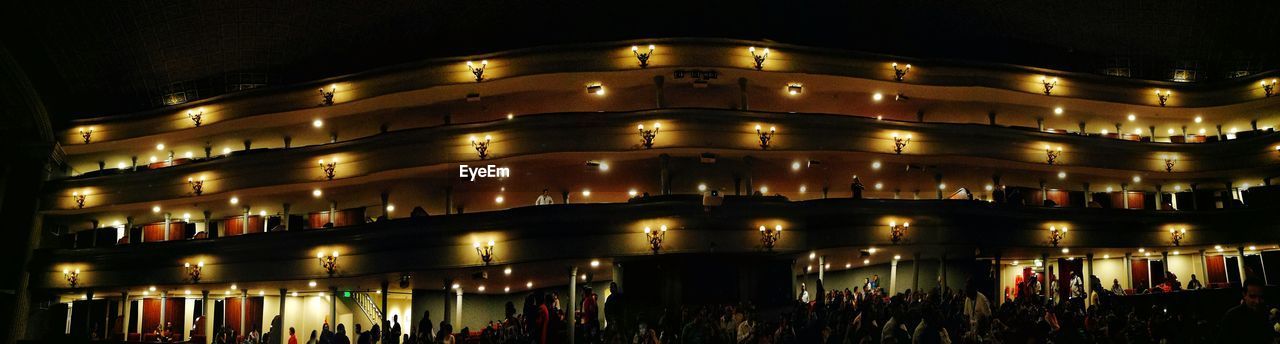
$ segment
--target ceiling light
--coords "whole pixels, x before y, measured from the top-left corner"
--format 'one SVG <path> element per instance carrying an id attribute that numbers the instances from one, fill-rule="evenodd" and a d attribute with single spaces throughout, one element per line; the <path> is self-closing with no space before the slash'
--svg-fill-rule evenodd
<path id="1" fill-rule="evenodd" d="M 324 123 L 321 119 L 315 119 L 312 123 L 313 127 L 314 127 L 318 128 L 323 127 Z"/>

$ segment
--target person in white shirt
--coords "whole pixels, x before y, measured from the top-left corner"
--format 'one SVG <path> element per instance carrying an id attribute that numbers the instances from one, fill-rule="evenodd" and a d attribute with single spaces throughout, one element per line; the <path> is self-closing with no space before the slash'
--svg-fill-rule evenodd
<path id="1" fill-rule="evenodd" d="M 801 291 L 799 297 L 799 301 L 806 304 L 809 303 L 810 299 L 809 293 L 806 289 L 806 286 L 803 282 L 800 286 Z"/>
<path id="2" fill-rule="evenodd" d="M 971 336 L 980 335 L 993 314 L 992 313 L 990 303 L 986 296 L 977 291 L 974 280 L 970 279 L 966 281 L 965 292 L 965 297 L 963 307 L 963 313 L 968 320 L 969 324 L 967 336 Z"/>
<path id="3" fill-rule="evenodd" d="M 547 189 L 543 189 L 541 195 L 535 200 L 535 205 L 549 205 L 554 204 L 554 200 L 549 194 Z"/>

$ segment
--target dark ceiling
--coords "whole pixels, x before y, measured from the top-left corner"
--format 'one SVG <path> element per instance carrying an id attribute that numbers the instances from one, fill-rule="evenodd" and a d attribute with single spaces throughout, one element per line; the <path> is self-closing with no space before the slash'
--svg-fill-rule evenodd
<path id="1" fill-rule="evenodd" d="M 680 1 L 468 0 L 447 1 L 403 0 L 353 1 L 249 0 L 195 1 L 175 0 L 42 1 L 19 5 L 9 14 L 3 40 L 29 74 L 49 109 L 55 127 L 64 126 L 68 120 L 155 108 L 256 87 L 289 84 L 432 57 L 461 55 L 541 45 L 662 37 L 727 37 L 921 57 L 1003 62 L 1102 74 L 1109 68 L 1128 68 L 1130 78 L 1170 80 L 1175 68 L 1194 71 L 1193 82 L 1210 82 L 1240 73 L 1254 73 L 1275 68 L 1280 60 L 1280 1 L 1036 1 L 1014 0 L 966 1 L 789 1 L 739 0 Z"/>

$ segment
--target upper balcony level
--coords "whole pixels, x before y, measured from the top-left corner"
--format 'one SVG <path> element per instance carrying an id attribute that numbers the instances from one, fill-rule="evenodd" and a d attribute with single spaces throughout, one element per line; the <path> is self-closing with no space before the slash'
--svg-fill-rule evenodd
<path id="1" fill-rule="evenodd" d="M 426 61 L 281 88 L 257 90 L 208 100 L 185 107 L 79 121 L 59 135 L 70 160 L 72 175 L 110 167 L 126 168 L 252 148 L 298 147 L 370 136 L 384 131 L 488 121 L 539 113 L 648 110 L 658 108 L 746 109 L 774 112 L 827 113 L 916 122 L 990 124 L 1034 128 L 1041 131 L 1088 133 L 1103 137 L 1169 142 L 1219 141 L 1271 128 L 1277 120 L 1274 101 L 1257 81 L 1211 86 L 1118 80 L 1014 66 L 919 60 L 773 45 L 765 57 L 763 43 L 725 40 L 654 40 L 651 54 L 647 42 L 626 42 L 520 50 L 473 57 L 469 68 L 463 58 Z M 759 70 L 748 47 L 754 45 L 761 62 Z M 325 106 L 324 92 L 332 92 L 332 106 Z M 647 67 L 638 65 L 641 55 L 647 56 Z M 1154 89 L 1173 90 L 1156 97 Z M 899 82 L 895 70 L 904 72 Z"/>

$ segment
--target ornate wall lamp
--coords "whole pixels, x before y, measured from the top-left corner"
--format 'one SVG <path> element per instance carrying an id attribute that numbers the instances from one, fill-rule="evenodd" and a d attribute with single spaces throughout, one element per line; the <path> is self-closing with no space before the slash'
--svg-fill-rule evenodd
<path id="1" fill-rule="evenodd" d="M 86 191 L 82 193 L 78 191 L 74 191 L 72 197 L 76 204 L 78 209 L 82 209 L 85 205 L 86 197 L 88 192 Z"/>
<path id="2" fill-rule="evenodd" d="M 900 67 L 896 62 L 891 64 L 894 71 L 895 76 L 894 77 L 896 81 L 900 82 L 904 81 L 905 77 L 911 69 L 911 65 L 906 63 L 905 67 Z"/>
<path id="3" fill-rule="evenodd" d="M 893 244 L 897 244 L 905 238 L 906 231 L 909 227 L 909 222 L 905 222 L 901 225 L 897 225 L 896 221 L 891 221 L 889 225 L 890 232 L 891 236 L 891 240 Z"/>
<path id="4" fill-rule="evenodd" d="M 1171 90 L 1166 90 L 1161 94 L 1161 90 L 1157 89 L 1154 94 L 1157 96 L 1160 106 L 1164 107 L 1171 96 Z"/>
<path id="5" fill-rule="evenodd" d="M 1264 91 L 1265 97 L 1269 97 L 1273 95 L 1276 86 L 1279 79 L 1272 79 L 1269 84 L 1266 80 L 1260 81 L 1260 84 Z"/>
<path id="6" fill-rule="evenodd" d="M 1169 228 L 1170 238 L 1173 246 L 1180 246 L 1181 240 L 1185 238 L 1187 231 L 1185 227 L 1179 229 Z"/>
<path id="7" fill-rule="evenodd" d="M 661 225 L 658 231 L 654 231 L 649 227 L 644 227 L 644 234 L 649 245 L 654 254 L 658 254 L 662 246 L 667 230 L 667 225 Z"/>
<path id="8" fill-rule="evenodd" d="M 205 176 L 201 175 L 199 179 L 196 179 L 192 177 L 188 177 L 188 182 L 192 190 L 192 193 L 196 196 L 202 195 L 203 189 L 203 185 L 205 181 Z"/>
<path id="9" fill-rule="evenodd" d="M 474 247 L 478 256 L 480 257 L 486 267 L 492 262 L 493 258 L 495 242 L 492 240 L 488 240 L 487 245 L 483 245 L 478 241 L 474 242 Z"/>
<path id="10" fill-rule="evenodd" d="M 87 128 L 83 128 L 79 129 L 79 133 L 83 140 L 83 143 L 87 144 L 90 143 L 92 135 L 94 131 L 94 127 L 89 127 Z"/>
<path id="11" fill-rule="evenodd" d="M 1051 145 L 1046 144 L 1045 147 L 1046 156 L 1048 165 L 1054 165 L 1059 156 L 1062 154 L 1063 150 L 1060 146 L 1055 149 L 1050 146 Z"/>
<path id="12" fill-rule="evenodd" d="M 1044 89 L 1043 93 L 1046 95 L 1051 95 L 1052 89 L 1055 88 L 1059 81 L 1057 77 L 1050 79 L 1046 77 L 1042 77 L 1041 80 Z"/>
<path id="13" fill-rule="evenodd" d="M 913 136 L 912 134 L 908 134 L 904 137 L 899 135 L 899 133 L 895 132 L 891 134 L 894 141 L 894 150 L 895 154 L 901 154 L 903 150 L 910 142 Z"/>
<path id="14" fill-rule="evenodd" d="M 474 76 L 476 82 L 480 82 L 484 80 L 484 72 L 487 67 L 488 61 L 486 60 L 482 60 L 478 67 L 471 61 L 466 61 L 466 66 L 468 69 Z"/>
<path id="15" fill-rule="evenodd" d="M 637 126 L 638 131 L 641 136 L 642 140 L 642 145 L 647 149 L 652 148 L 654 139 L 655 139 L 660 129 L 660 123 L 655 121 L 651 129 L 646 129 L 642 123 Z"/>
<path id="16" fill-rule="evenodd" d="M 491 135 L 485 135 L 483 141 L 478 140 L 475 136 L 470 136 L 470 141 L 473 147 L 477 152 L 480 159 L 486 159 L 488 155 L 487 152 L 491 142 Z"/>
<path id="17" fill-rule="evenodd" d="M 755 125 L 755 131 L 757 132 L 760 144 L 761 150 L 767 150 L 771 143 L 776 133 L 776 127 L 771 126 L 768 132 L 762 131 L 762 127 L 759 125 Z"/>
<path id="18" fill-rule="evenodd" d="M 762 246 L 768 251 L 772 251 L 776 243 L 781 239 L 781 235 L 783 231 L 783 227 L 780 224 L 771 229 L 763 225 L 759 226 L 758 230 L 760 233 Z"/>
<path id="19" fill-rule="evenodd" d="M 1049 240 L 1053 247 L 1058 247 L 1060 241 L 1066 238 L 1068 230 L 1066 226 L 1059 228 L 1055 226 L 1051 226 L 1049 230 Z"/>
<path id="20" fill-rule="evenodd" d="M 1166 172 L 1172 172 L 1173 169 L 1175 165 L 1179 158 L 1175 155 L 1171 156 L 1164 156 L 1162 157 L 1164 161 L 1166 170 Z"/>
<path id="21" fill-rule="evenodd" d="M 753 56 L 754 64 L 755 69 L 762 70 L 764 62 L 766 61 L 770 52 L 770 48 L 764 48 L 762 54 L 757 54 L 756 49 L 754 46 L 748 48 L 749 53 Z"/>
<path id="22" fill-rule="evenodd" d="M 188 262 L 184 263 L 184 269 L 187 276 L 191 283 L 199 283 L 204 263 L 203 261 L 199 261 L 195 266 Z"/>
<path id="23" fill-rule="evenodd" d="M 331 84 L 329 90 L 326 91 L 324 88 L 320 88 L 319 91 L 322 97 L 321 106 L 330 106 L 334 104 L 334 98 L 336 91 L 336 84 Z"/>
<path id="24" fill-rule="evenodd" d="M 202 123 L 203 109 L 199 108 L 195 110 L 188 110 L 187 115 L 193 122 L 195 127 L 200 127 Z"/>
<path id="25" fill-rule="evenodd" d="M 325 159 L 319 159 L 318 163 L 322 170 L 327 180 L 331 180 L 335 177 L 336 173 L 336 167 L 338 160 L 336 157 L 327 162 Z"/>
<path id="26" fill-rule="evenodd" d="M 320 265 L 327 273 L 331 277 L 335 274 L 338 266 L 339 254 L 337 250 L 332 251 L 330 255 L 326 255 L 322 252 L 318 252 L 316 256 L 318 260 Z"/>
<path id="27" fill-rule="evenodd" d="M 79 276 L 81 272 L 79 268 L 73 269 L 64 268 L 63 270 L 64 278 L 67 282 L 70 288 L 75 288 L 79 281 Z"/>
<path id="28" fill-rule="evenodd" d="M 642 53 L 638 46 L 632 45 L 631 49 L 641 68 L 647 68 L 649 59 L 651 55 L 655 49 L 654 45 L 650 44 L 647 51 Z"/>

